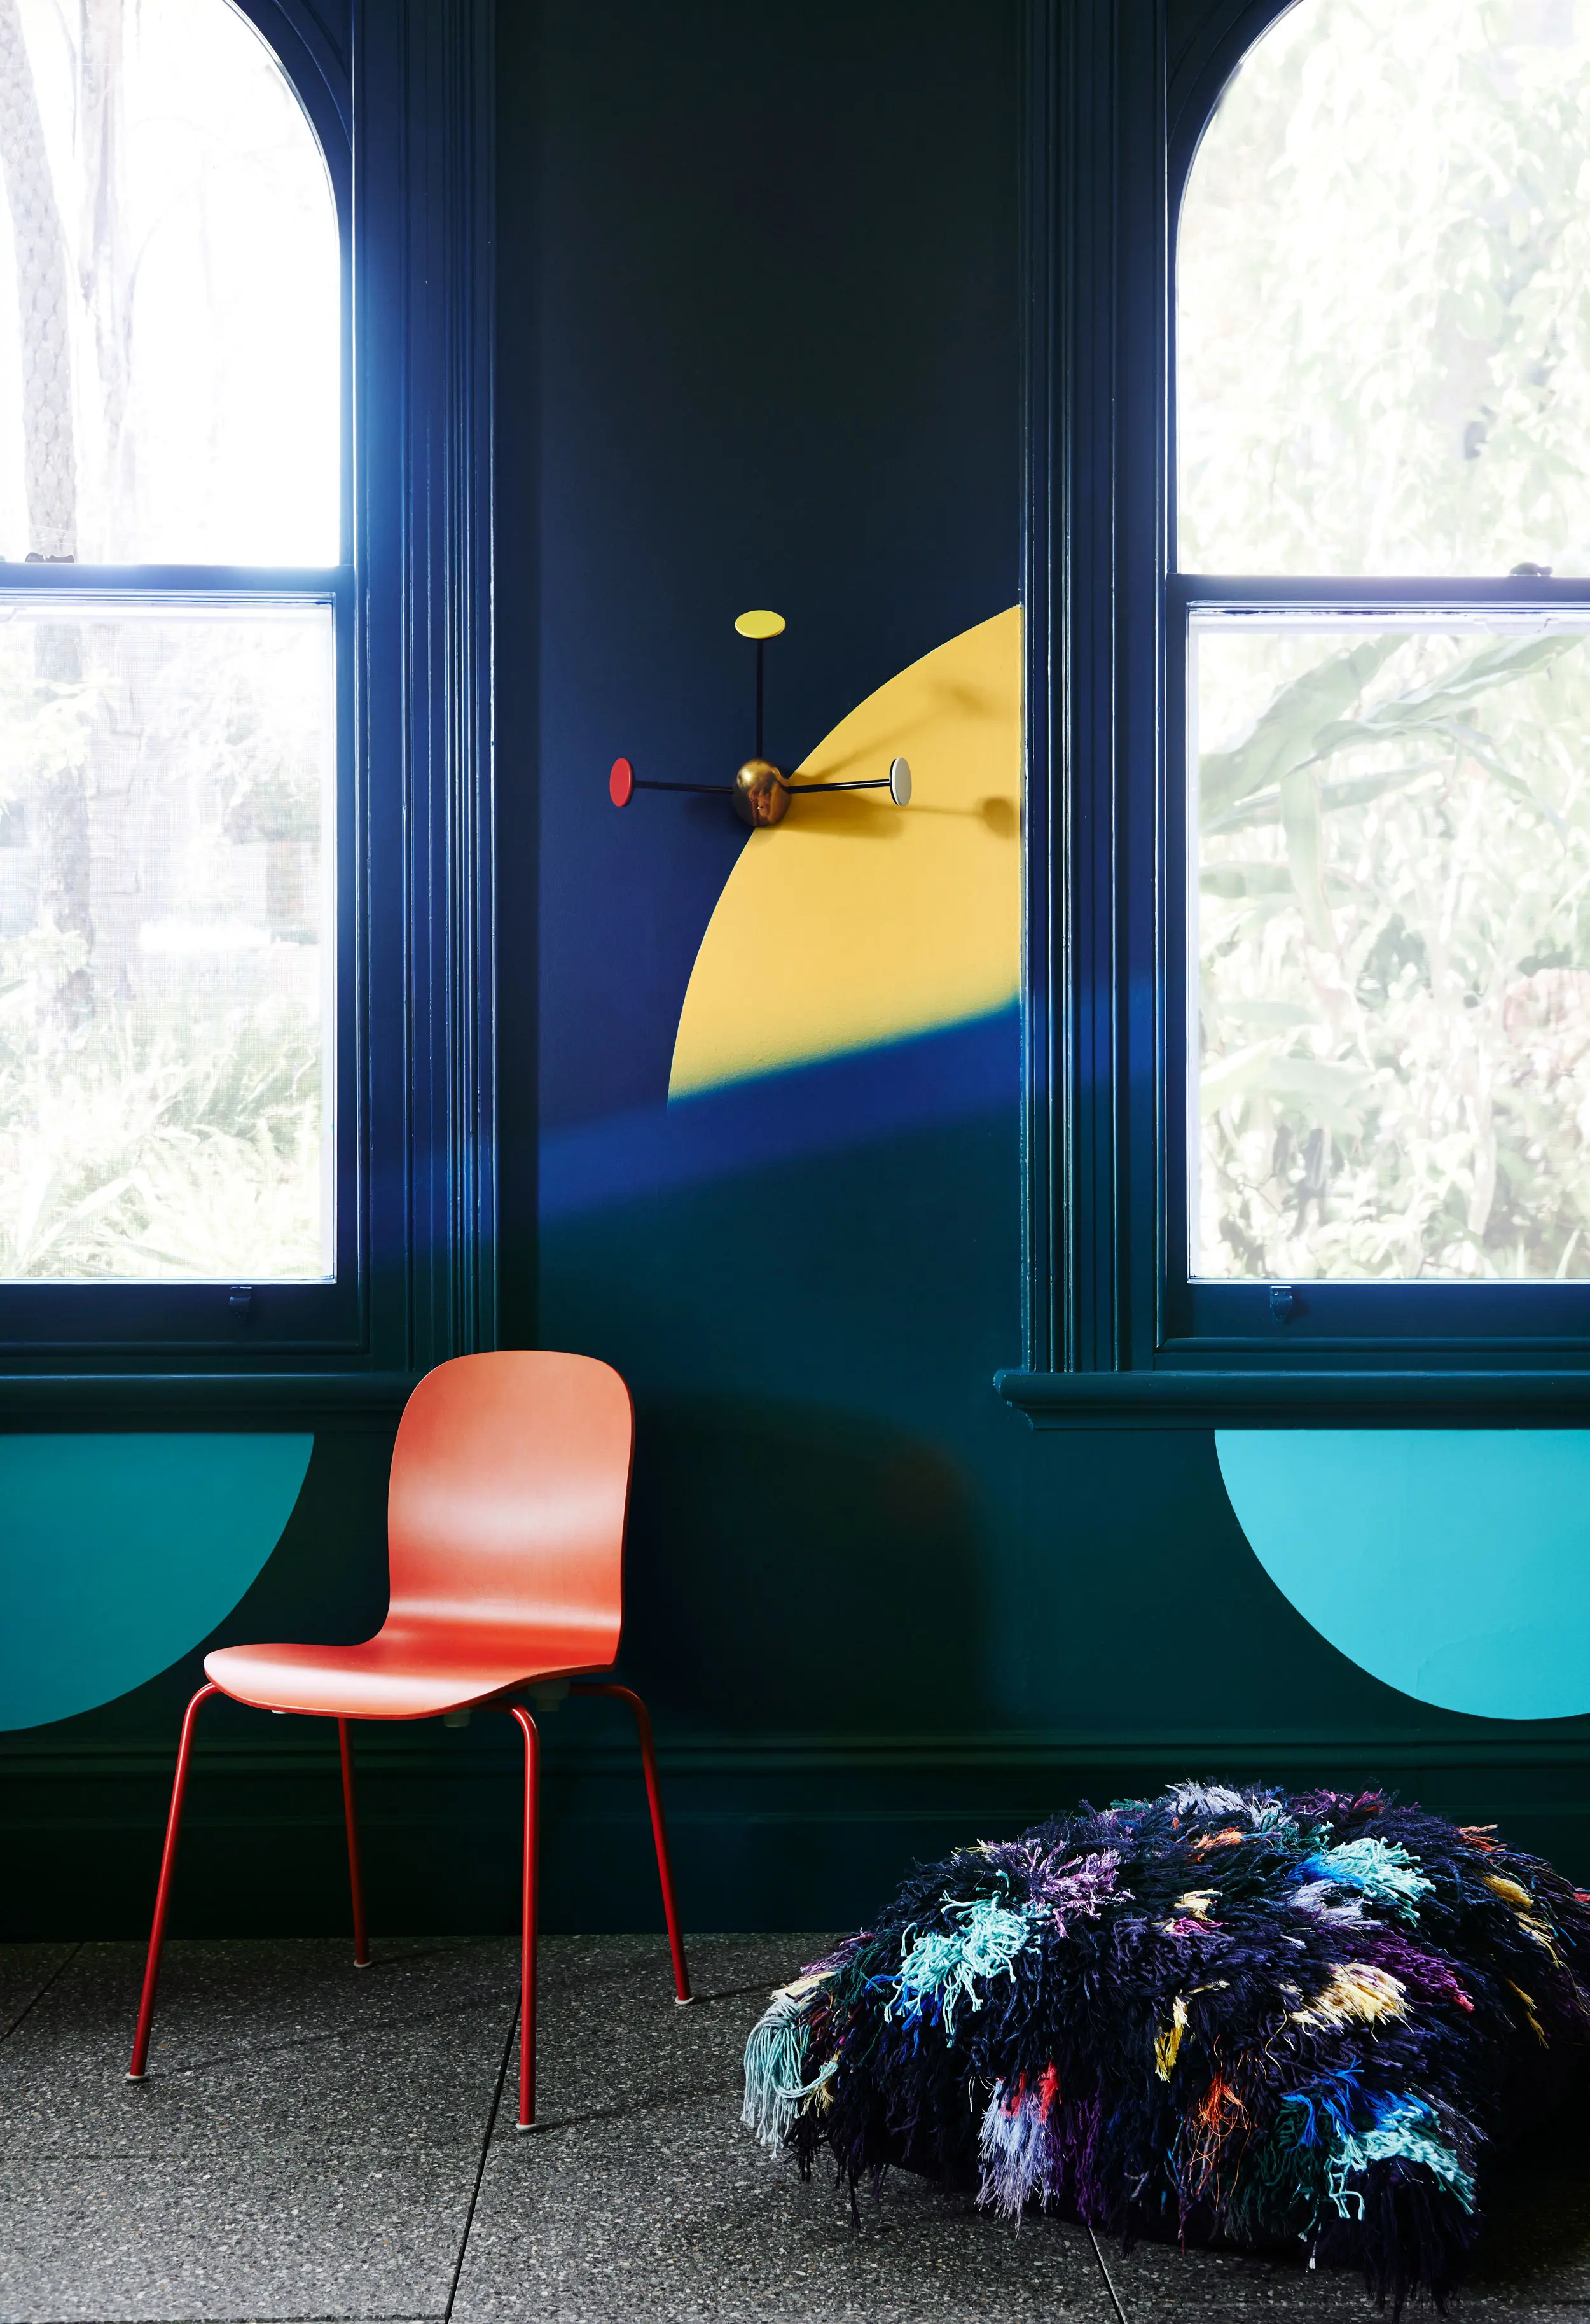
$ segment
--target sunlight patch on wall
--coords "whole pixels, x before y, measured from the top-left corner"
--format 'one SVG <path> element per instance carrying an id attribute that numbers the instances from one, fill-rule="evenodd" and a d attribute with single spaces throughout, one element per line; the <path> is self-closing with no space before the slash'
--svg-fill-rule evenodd
<path id="1" fill-rule="evenodd" d="M 1018 1011 L 1011 1007 L 925 1034 L 694 1093 L 683 1100 L 553 1130 L 542 1137 L 538 1178 L 539 1214 L 544 1224 L 740 1174 L 832 1153 L 1014 1107 L 1020 1084 L 1021 1055 Z"/>

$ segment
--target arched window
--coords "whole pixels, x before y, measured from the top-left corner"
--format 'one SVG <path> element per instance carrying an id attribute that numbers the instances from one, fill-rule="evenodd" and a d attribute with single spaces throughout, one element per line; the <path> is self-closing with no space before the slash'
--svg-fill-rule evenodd
<path id="1" fill-rule="evenodd" d="M 333 1284 L 349 1264 L 348 1220 L 339 1221 L 339 788 L 348 781 L 352 581 L 344 482 L 343 257 L 337 206 L 318 139 L 275 54 L 229 0 L 0 0 L 0 1284 L 222 1285 L 211 1298 L 245 1314 L 256 1286 Z M 0 1294 L 0 1337 L 52 1328 L 36 1299 L 20 1330 L 16 1291 Z"/>
<path id="2" fill-rule="evenodd" d="M 1248 50 L 1209 123 L 1188 180 L 1174 249 L 1175 475 L 1168 696 L 1172 791 L 1186 769 L 1185 1076 L 1172 1066 L 1188 1167 L 1172 1176 L 1171 1307 L 1191 1334 L 1251 1333 L 1274 1316 L 1291 1343 L 1381 1329 L 1396 1285 L 1403 1329 L 1438 1335 L 1520 1326 L 1525 1286 L 1547 1286 L 1558 1303 L 1539 1330 L 1583 1333 L 1590 1268 L 1590 18 L 1569 0 L 1300 0 Z"/>
<path id="3" fill-rule="evenodd" d="M 1582 0 L 1122 0 L 1080 11 L 1033 0 L 1026 131 L 1027 1246 L 1025 1361 L 1003 1392 L 1043 1425 L 1580 1422 L 1590 1383 L 1590 14 Z"/>

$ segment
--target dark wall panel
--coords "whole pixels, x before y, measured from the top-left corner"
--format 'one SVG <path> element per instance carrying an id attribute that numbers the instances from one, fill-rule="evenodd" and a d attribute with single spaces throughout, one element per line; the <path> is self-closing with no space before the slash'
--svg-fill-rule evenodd
<path id="1" fill-rule="evenodd" d="M 1018 588 L 1016 300 L 1017 112 L 1014 5 L 811 0 L 782 9 L 602 3 L 547 7 L 539 60 L 539 202 L 541 484 L 542 1093 L 546 1129 L 661 1098 L 686 980 L 703 929 L 745 835 L 716 800 L 649 800 L 617 818 L 604 793 L 607 768 L 620 751 L 665 780 L 727 780 L 752 746 L 750 652 L 730 624 L 749 605 L 774 605 L 791 626 L 769 653 L 767 747 L 781 764 L 795 764 L 855 702 L 923 652 L 1015 602 Z"/>
<path id="2" fill-rule="evenodd" d="M 659 798 L 612 811 L 604 776 L 618 752 L 666 779 L 725 779 L 749 747 L 750 663 L 731 616 L 770 603 L 791 624 L 769 657 L 769 747 L 794 761 L 867 693 L 925 651 L 1015 602 L 1018 577 L 1018 30 L 1015 0 L 795 0 L 778 9 L 630 0 L 511 0 L 501 15 L 500 539 L 504 1275 L 510 1333 L 608 1356 L 633 1382 L 640 1421 L 625 1663 L 655 1707 L 687 1919 L 694 1925 L 820 1925 L 860 1918 L 908 1860 L 1069 1803 L 1197 1772 L 1401 1786 L 1589 1869 L 1586 1722 L 1521 1727 L 1438 1714 L 1376 1683 L 1315 1635 L 1271 1585 L 1236 1526 L 1207 1434 L 1034 1436 L 991 1392 L 994 1369 L 1019 1357 L 1020 1125 L 1015 1012 L 924 1040 L 912 1067 L 917 1116 L 885 1133 L 853 1102 L 865 1061 L 813 1071 L 777 1118 L 825 1108 L 822 1139 L 719 1153 L 666 1184 L 648 1176 L 685 980 L 743 836 L 721 801 Z M 146 1923 L 179 1709 L 197 1678 L 199 1650 L 104 1711 L 10 1739 L 0 1830 L 8 1925 L 23 1933 L 133 1933 Z M 341 1929 L 345 1920 L 334 1748 L 323 1729 L 221 1708 L 200 1760 L 177 1901 L 179 1929 Z M 504 1720 L 362 1734 L 369 1875 L 376 1928 L 509 1925 L 517 1884 L 516 1758 Z M 360 1636 L 381 1613 L 385 1434 L 326 1427 L 282 1545 L 219 1636 Z M 611 1707 L 570 1704 L 547 1721 L 547 1901 L 551 1926 L 656 1925 L 639 1777 Z M 537 1120 L 565 1172 L 536 1233 Z M 602 1183 L 582 1185 L 566 1156 L 602 1153 Z"/>

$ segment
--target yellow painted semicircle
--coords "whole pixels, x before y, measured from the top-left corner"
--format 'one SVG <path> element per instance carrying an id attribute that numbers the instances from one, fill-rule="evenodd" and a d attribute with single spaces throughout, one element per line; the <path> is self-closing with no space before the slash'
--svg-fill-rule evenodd
<path id="1" fill-rule="evenodd" d="M 887 776 L 892 758 L 905 756 L 913 769 L 913 804 L 896 808 L 883 790 L 795 798 L 783 824 L 752 832 L 722 891 L 698 952 L 681 1014 L 670 1077 L 670 1097 L 891 1040 L 993 1010 L 1014 1001 L 1019 987 L 1020 917 L 1021 614 L 1014 608 L 951 640 L 889 680 L 852 711 L 795 771 L 804 780 Z"/>

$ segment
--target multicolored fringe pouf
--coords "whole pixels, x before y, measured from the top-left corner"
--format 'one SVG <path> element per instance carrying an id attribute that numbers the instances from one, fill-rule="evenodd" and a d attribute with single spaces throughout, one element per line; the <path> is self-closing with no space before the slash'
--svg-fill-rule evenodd
<path id="1" fill-rule="evenodd" d="M 1590 1900 L 1542 1862 L 1381 1794 L 1286 1794 L 1181 1784 L 1160 1798 L 1061 1817 L 1006 1844 L 981 1844 L 913 1875 L 879 1920 L 777 1994 L 747 2044 L 744 2120 L 769 2147 L 792 2149 L 804 2172 L 825 2146 L 850 2183 L 897 2164 L 978 2189 L 979 2201 L 1017 2218 L 1027 2203 L 1061 2206 L 1099 2229 L 1260 2247 L 1302 2243 L 1312 2260 L 1360 2264 L 1372 2292 L 1398 2305 L 1418 2285 L 1439 2299 L 1458 2278 L 1477 2234 L 1487 2165 L 1511 2137 L 1590 2077 Z"/>

